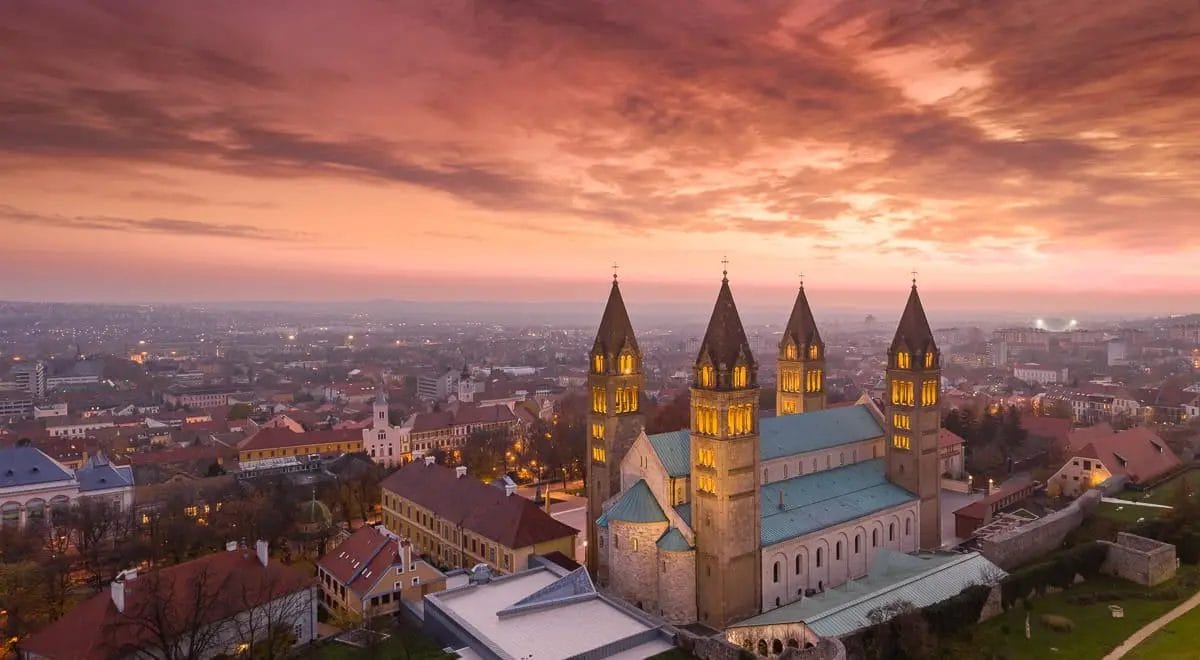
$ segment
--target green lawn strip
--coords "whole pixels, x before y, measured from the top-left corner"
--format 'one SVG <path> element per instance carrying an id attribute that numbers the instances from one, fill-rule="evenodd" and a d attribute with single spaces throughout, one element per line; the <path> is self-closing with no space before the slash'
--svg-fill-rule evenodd
<path id="1" fill-rule="evenodd" d="M 1130 660 L 1193 660 L 1200 655 L 1200 607 L 1196 607 L 1155 633 L 1124 657 Z"/>
<path id="2" fill-rule="evenodd" d="M 1134 595 L 1148 590 L 1118 578 L 1099 577 L 1073 587 L 1069 591 L 1037 598 L 1032 601 L 1032 610 L 1027 611 L 1023 605 L 1017 604 L 1006 612 L 971 629 L 954 639 L 943 640 L 941 656 L 949 658 L 1002 658 L 1006 660 L 1037 659 L 1059 657 L 1074 660 L 1098 660 L 1139 629 L 1172 609 L 1185 599 L 1154 600 L 1141 598 Z M 1067 596 L 1098 592 L 1117 592 L 1123 596 L 1085 605 L 1068 603 Z M 1066 617 L 1074 623 L 1074 632 L 1056 632 L 1041 622 L 1043 613 Z M 1124 618 L 1114 619 L 1108 607 L 1111 603 L 1124 608 Z M 1031 639 L 1025 639 L 1025 617 L 1029 613 Z M 1154 589 L 1171 588 L 1171 582 Z M 1183 571 L 1195 571 L 1194 567 L 1184 567 Z"/>

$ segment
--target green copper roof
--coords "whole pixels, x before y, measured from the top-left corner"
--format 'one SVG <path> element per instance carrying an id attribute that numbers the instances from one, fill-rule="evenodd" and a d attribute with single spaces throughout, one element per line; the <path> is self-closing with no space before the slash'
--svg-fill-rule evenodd
<path id="1" fill-rule="evenodd" d="M 606 527 L 611 520 L 636 523 L 644 523 L 667 522 L 666 516 L 644 480 L 638 480 L 632 487 L 625 491 L 622 495 L 597 521 L 597 526 Z"/>
<path id="2" fill-rule="evenodd" d="M 865 405 L 853 405 L 817 411 L 762 419 L 760 423 L 760 460 L 766 461 L 786 456 L 828 448 L 884 436 L 884 430 Z"/>
<path id="3" fill-rule="evenodd" d="M 761 486 L 761 545 L 764 547 L 915 500 L 917 496 L 886 480 L 883 459 L 874 459 L 838 468 L 809 474 Z"/>
<path id="4" fill-rule="evenodd" d="M 961 554 L 947 553 L 908 555 L 887 548 L 878 550 L 866 577 L 851 581 L 822 593 L 780 607 L 735 624 L 731 628 L 804 622 L 814 633 L 823 636 L 844 636 L 873 623 L 872 611 L 899 601 L 909 602 L 920 609 L 954 596 L 972 584 L 989 584 L 1005 577 L 1006 573 L 978 553 Z"/>
<path id="5" fill-rule="evenodd" d="M 680 531 L 676 527 L 671 527 L 659 538 L 656 544 L 660 550 L 671 552 L 681 552 L 688 551 L 692 549 Z"/>
<path id="6" fill-rule="evenodd" d="M 688 476 L 690 472 L 690 430 L 685 429 L 676 431 L 651 435 L 647 438 L 670 477 L 675 478 Z"/>
<path id="7" fill-rule="evenodd" d="M 766 418 L 760 421 L 760 460 L 764 461 L 882 437 L 885 431 L 865 405 L 854 405 L 800 414 Z M 683 430 L 649 435 L 648 439 L 670 477 L 682 477 L 690 475 L 690 430 Z"/>

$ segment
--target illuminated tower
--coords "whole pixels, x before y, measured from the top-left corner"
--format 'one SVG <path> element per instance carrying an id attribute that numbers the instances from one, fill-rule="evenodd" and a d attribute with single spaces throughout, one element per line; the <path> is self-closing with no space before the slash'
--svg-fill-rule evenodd
<path id="1" fill-rule="evenodd" d="M 780 344 L 777 360 L 776 401 L 776 414 L 780 416 L 814 411 L 824 409 L 826 400 L 825 377 L 825 345 L 821 339 L 802 282 Z"/>
<path id="2" fill-rule="evenodd" d="M 918 294 L 915 280 L 888 354 L 886 413 L 889 435 L 886 445 L 886 472 L 888 480 L 912 492 L 920 498 L 918 540 L 920 549 L 935 549 L 940 547 L 940 475 L 938 449 L 938 435 L 941 422 L 940 407 L 940 356 Z"/>
<path id="3" fill-rule="evenodd" d="M 759 462 L 760 457 L 757 368 L 725 276 L 694 368 L 694 381 L 691 390 L 691 524 L 695 534 L 697 608 L 700 622 L 720 631 L 728 623 L 757 614 L 761 601 L 761 582 Z"/>
<path id="4" fill-rule="evenodd" d="M 641 354 L 614 274 L 611 291 L 590 356 L 588 383 L 591 397 L 588 434 L 587 486 L 588 502 L 587 566 L 600 583 L 606 582 L 606 572 L 600 561 L 598 530 L 596 520 L 601 516 L 603 503 L 620 491 L 620 462 L 643 429 L 644 423 L 639 408 L 639 396 L 644 380 Z"/>

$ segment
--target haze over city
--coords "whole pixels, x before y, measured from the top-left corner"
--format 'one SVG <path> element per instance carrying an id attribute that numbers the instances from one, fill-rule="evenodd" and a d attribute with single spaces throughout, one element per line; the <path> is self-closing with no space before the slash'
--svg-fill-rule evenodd
<path id="1" fill-rule="evenodd" d="M 1192 2 L 1070 2 L 336 3 L 273 4 L 9 2 L 0 11 L 0 299 L 114 302 L 268 300 L 558 301 L 601 305 L 612 262 L 618 262 L 631 307 L 674 301 L 704 313 L 726 255 L 740 303 L 785 309 L 803 272 L 817 308 L 895 312 L 915 268 L 930 309 L 1035 314 L 1191 312 L 1200 283 L 1196 151 L 1200 147 L 1197 16 Z"/>

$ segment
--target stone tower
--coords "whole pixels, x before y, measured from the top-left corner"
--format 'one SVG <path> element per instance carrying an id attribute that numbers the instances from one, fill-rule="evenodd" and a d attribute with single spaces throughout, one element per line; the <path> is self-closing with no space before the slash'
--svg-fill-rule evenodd
<path id="1" fill-rule="evenodd" d="M 611 291 L 589 359 L 588 381 L 590 397 L 587 468 L 586 472 L 588 501 L 587 567 L 601 584 L 608 582 L 605 567 L 601 565 L 600 540 L 596 522 L 603 512 L 602 504 L 620 491 L 620 463 L 644 427 L 638 399 L 644 383 L 642 357 L 614 274 Z"/>
<path id="2" fill-rule="evenodd" d="M 691 390 L 691 524 L 695 533 L 697 612 L 700 622 L 717 629 L 758 613 L 761 600 L 761 580 L 759 463 L 760 455 L 757 369 L 727 281 L 725 276 L 694 368 L 694 381 Z"/>
<path id="3" fill-rule="evenodd" d="M 777 360 L 776 411 L 778 416 L 823 410 L 826 402 L 825 375 L 825 345 L 821 339 L 802 283 L 780 343 Z"/>
<path id="4" fill-rule="evenodd" d="M 919 496 L 919 548 L 924 549 L 940 548 L 940 479 L 938 438 L 941 421 L 940 408 L 940 355 L 920 300 L 915 281 L 888 354 L 887 387 L 885 406 L 889 437 L 886 443 L 886 472 L 888 480 Z"/>

